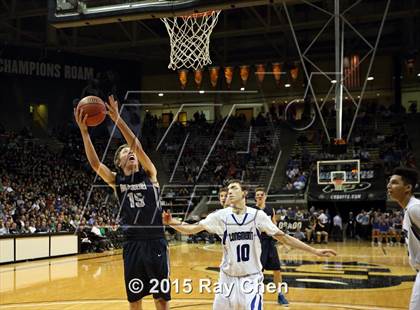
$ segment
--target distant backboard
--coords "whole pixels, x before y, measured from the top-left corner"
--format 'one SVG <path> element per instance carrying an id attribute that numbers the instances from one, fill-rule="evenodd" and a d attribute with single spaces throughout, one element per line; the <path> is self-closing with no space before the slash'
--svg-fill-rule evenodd
<path id="1" fill-rule="evenodd" d="M 360 160 L 332 160 L 328 161 L 317 161 L 317 176 L 318 184 L 333 184 L 334 178 L 341 177 L 343 180 L 343 184 L 356 184 L 360 183 Z"/>
<path id="2" fill-rule="evenodd" d="M 261 5 L 266 5 L 269 3 L 281 3 L 285 0 L 179 0 L 49 0 L 49 20 L 52 25 L 58 28 L 74 27 L 78 27 L 101 24 L 115 23 L 138 20 L 151 19 L 156 19 L 164 17 L 190 15 L 188 14 L 199 13 L 211 10 L 222 10 Z"/>

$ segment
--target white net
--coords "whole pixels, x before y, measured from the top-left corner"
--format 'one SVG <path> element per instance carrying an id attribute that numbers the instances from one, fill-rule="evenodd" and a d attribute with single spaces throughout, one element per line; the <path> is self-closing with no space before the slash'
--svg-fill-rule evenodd
<path id="1" fill-rule="evenodd" d="M 174 70 L 182 68 L 191 68 L 195 70 L 201 68 L 211 63 L 209 45 L 210 47 L 210 37 L 214 27 L 216 25 L 220 11 L 211 11 L 203 13 L 190 15 L 191 16 L 173 17 L 161 18 L 164 23 L 170 37 L 171 48 L 169 68 Z"/>

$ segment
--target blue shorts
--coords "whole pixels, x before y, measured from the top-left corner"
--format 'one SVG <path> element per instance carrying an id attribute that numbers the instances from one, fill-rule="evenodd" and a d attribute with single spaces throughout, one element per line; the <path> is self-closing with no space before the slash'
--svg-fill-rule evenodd
<path id="1" fill-rule="evenodd" d="M 278 254 L 277 249 L 275 246 L 276 241 L 274 239 L 270 238 L 262 238 L 261 243 L 261 247 L 262 251 L 261 256 L 261 263 L 263 267 L 264 270 L 280 270 L 280 262 Z"/>

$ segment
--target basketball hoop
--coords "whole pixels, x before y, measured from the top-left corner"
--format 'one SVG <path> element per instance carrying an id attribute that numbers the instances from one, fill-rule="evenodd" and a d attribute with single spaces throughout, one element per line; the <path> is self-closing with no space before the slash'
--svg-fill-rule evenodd
<path id="1" fill-rule="evenodd" d="M 332 181 L 334 185 L 335 191 L 341 191 L 343 190 L 343 186 L 344 180 L 342 179 L 335 179 Z"/>
<path id="2" fill-rule="evenodd" d="M 201 68 L 211 63 L 209 47 L 211 34 L 218 20 L 218 17 L 221 11 L 209 11 L 202 13 L 197 13 L 186 16 L 174 17 L 166 17 L 161 19 L 165 25 L 169 35 L 171 47 L 170 60 L 168 68 L 174 70 L 182 68 L 192 68 L 195 70 Z"/>

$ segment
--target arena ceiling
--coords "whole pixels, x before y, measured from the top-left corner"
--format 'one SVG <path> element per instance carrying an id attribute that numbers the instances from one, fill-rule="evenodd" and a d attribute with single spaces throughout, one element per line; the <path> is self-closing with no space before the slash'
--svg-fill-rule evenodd
<path id="1" fill-rule="evenodd" d="M 169 41 L 167 31 L 159 19 L 143 19 L 124 21 L 124 12 L 121 19 L 108 24 L 93 25 L 80 27 L 60 28 L 52 26 L 48 20 L 48 1 L 26 0 L 0 0 L 0 39 L 3 46 L 13 45 L 42 48 L 48 50 L 59 50 L 83 54 L 140 61 L 151 71 L 165 71 L 168 60 L 169 54 Z M 230 1 L 221 1 L 230 9 L 223 10 L 211 39 L 211 53 L 214 64 L 229 64 L 254 63 L 259 60 L 268 61 L 285 61 L 297 59 L 297 53 L 282 1 L 251 1 L 257 6 L 248 6 L 231 8 L 231 3 L 250 2 L 242 0 Z M 382 33 L 378 54 L 390 54 L 399 53 L 403 55 L 417 54 L 420 44 L 420 32 L 415 30 L 420 28 L 420 1 L 412 0 L 399 1 L 393 0 L 391 4 Z M 328 15 L 312 7 L 311 3 L 329 12 L 334 12 L 334 0 L 307 1 L 287 1 L 287 7 L 299 41 L 302 46 L 308 46 L 324 25 L 328 19 Z M 386 4 L 386 0 L 366 0 L 360 1 L 340 0 L 340 8 L 354 7 L 346 13 L 347 20 L 373 44 L 376 38 Z M 331 56 L 334 52 L 334 22 L 330 24 L 311 49 L 310 56 L 319 58 Z M 362 51 L 369 49 L 356 33 L 347 27 L 345 38 L 346 50 Z M 127 0 L 94 0 L 98 3 L 127 2 Z"/>

